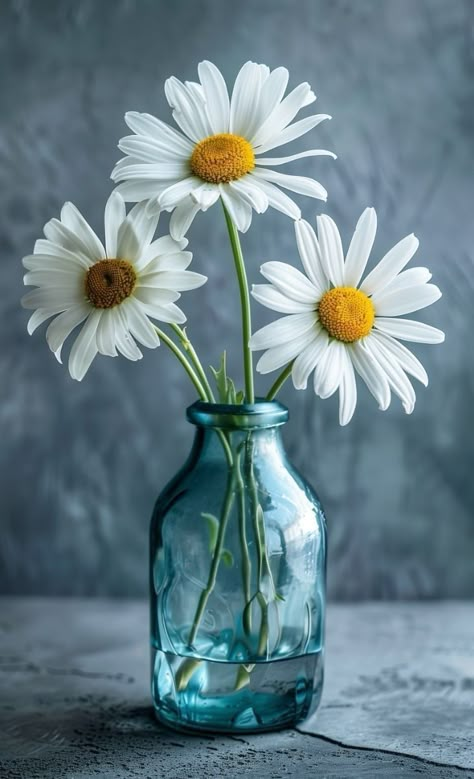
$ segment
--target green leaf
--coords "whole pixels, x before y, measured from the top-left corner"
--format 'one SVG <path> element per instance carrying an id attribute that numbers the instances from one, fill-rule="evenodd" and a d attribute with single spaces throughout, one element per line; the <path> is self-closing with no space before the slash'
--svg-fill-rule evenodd
<path id="1" fill-rule="evenodd" d="M 234 688 L 236 691 L 241 689 L 249 684 L 250 680 L 250 675 L 252 671 L 256 664 L 248 664 L 250 665 L 241 664 L 238 669 L 235 683 Z"/>
<path id="2" fill-rule="evenodd" d="M 182 662 L 176 673 L 175 680 L 176 686 L 178 691 L 185 689 L 189 681 L 199 665 L 203 662 L 202 661 L 194 658 L 188 658 Z"/>
<path id="3" fill-rule="evenodd" d="M 237 392 L 233 380 L 227 376 L 226 351 L 222 353 L 219 369 L 216 369 L 210 366 L 212 372 L 215 380 L 218 393 L 219 402 L 232 405 L 243 402 L 244 394 L 242 391 Z"/>
<path id="4" fill-rule="evenodd" d="M 275 593 L 275 600 L 282 601 L 284 602 L 285 600 L 285 598 L 279 593 Z"/>
<path id="5" fill-rule="evenodd" d="M 217 541 L 219 526 L 219 521 L 214 515 L 207 513 L 202 512 L 201 517 L 206 520 L 208 525 L 209 537 L 209 551 L 213 554 Z"/>
<path id="6" fill-rule="evenodd" d="M 232 554 L 229 549 L 224 549 L 221 553 L 221 559 L 224 564 L 228 567 L 232 567 L 234 563 L 234 559 Z"/>
<path id="7" fill-rule="evenodd" d="M 227 403 L 227 383 L 226 360 L 226 350 L 222 354 L 219 369 L 215 369 L 211 366 L 211 370 L 214 376 L 218 393 L 218 398 L 221 403 Z"/>
<path id="8" fill-rule="evenodd" d="M 235 385 L 232 379 L 228 378 L 227 379 L 227 401 L 225 402 L 235 405 L 236 403 L 236 392 Z"/>

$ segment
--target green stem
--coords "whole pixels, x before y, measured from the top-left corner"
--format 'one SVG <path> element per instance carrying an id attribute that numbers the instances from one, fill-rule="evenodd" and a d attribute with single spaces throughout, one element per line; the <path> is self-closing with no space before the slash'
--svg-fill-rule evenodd
<path id="1" fill-rule="evenodd" d="M 258 488 L 254 473 L 253 462 L 252 440 L 249 434 L 246 447 L 247 461 L 247 475 L 250 486 L 250 493 L 254 531 L 257 549 L 257 589 L 256 598 L 261 610 L 261 619 L 257 651 L 260 656 L 266 652 L 268 637 L 268 601 L 261 589 L 264 574 L 268 576 L 275 596 L 276 590 L 266 547 L 265 530 L 263 512 L 258 499 Z"/>
<path id="2" fill-rule="evenodd" d="M 219 528 L 216 544 L 214 551 L 207 584 L 205 588 L 201 593 L 190 634 L 188 643 L 190 647 L 193 645 L 198 629 L 210 595 L 215 585 L 217 574 L 222 552 L 225 532 L 234 497 L 235 471 L 229 470 L 226 493 L 220 519 Z"/>
<path id="3" fill-rule="evenodd" d="M 171 338 L 163 331 L 159 327 L 155 326 L 156 331 L 161 340 L 167 345 L 183 366 L 202 400 L 207 401 L 208 399 L 207 393 L 195 371 L 185 356 Z"/>
<path id="4" fill-rule="evenodd" d="M 213 403 L 215 402 L 215 398 L 201 362 L 196 352 L 192 343 L 187 335 L 186 331 L 177 324 L 172 323 L 170 326 L 179 338 L 184 349 L 188 353 L 201 382 L 207 393 L 209 401 Z"/>
<path id="5" fill-rule="evenodd" d="M 234 259 L 235 268 L 239 287 L 241 305 L 242 323 L 242 339 L 245 387 L 246 403 L 254 403 L 253 359 L 249 344 L 250 338 L 252 333 L 251 320 L 250 298 L 248 284 L 243 256 L 240 243 L 238 232 L 223 202 L 222 203 L 227 227 Z"/>
<path id="6" fill-rule="evenodd" d="M 257 599 L 261 609 L 261 623 L 257 651 L 258 655 L 266 654 L 268 639 L 268 604 L 263 594 L 259 591 L 257 594 Z"/>
<path id="7" fill-rule="evenodd" d="M 236 461 L 235 465 L 236 471 L 236 477 L 239 500 L 238 506 L 239 514 L 239 535 L 242 557 L 242 573 L 245 603 L 243 614 L 243 627 L 248 636 L 251 632 L 251 608 L 248 607 L 251 599 L 251 564 L 248 549 L 246 530 L 246 512 L 245 487 L 241 472 L 240 464 L 241 454 L 236 454 Z"/>
<path id="8" fill-rule="evenodd" d="M 277 378 L 272 386 L 268 392 L 266 396 L 267 401 L 273 400 L 280 389 L 286 381 L 290 376 L 292 371 L 293 363 L 294 362 L 290 362 L 285 368 L 282 372 Z"/>

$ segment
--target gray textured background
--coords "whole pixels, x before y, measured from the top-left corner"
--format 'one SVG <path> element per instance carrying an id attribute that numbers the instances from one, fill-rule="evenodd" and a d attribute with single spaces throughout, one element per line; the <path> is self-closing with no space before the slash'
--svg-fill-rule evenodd
<path id="1" fill-rule="evenodd" d="M 44 223 L 70 198 L 99 229 L 112 166 L 119 155 L 115 142 L 127 132 L 122 117 L 127 109 L 149 111 L 170 122 L 162 85 L 168 74 L 194 80 L 198 61 L 207 57 L 219 65 L 230 82 L 247 58 L 289 68 L 293 85 L 307 79 L 319 95 L 318 109 L 335 117 L 305 138 L 303 143 L 333 149 L 340 159 L 314 159 L 300 164 L 329 188 L 328 206 L 300 199 L 307 219 L 324 209 L 338 220 L 346 242 L 362 209 L 368 204 L 377 207 L 380 225 L 374 259 L 413 230 L 422 242 L 416 261 L 429 266 L 445 297 L 422 318 L 447 330 L 445 346 L 416 348 L 432 379 L 427 391 L 420 387 L 415 415 L 406 418 L 397 402 L 383 415 L 362 389 L 355 418 L 348 428 L 338 428 L 336 399 L 326 401 L 286 388 L 282 396 L 292 410 L 285 438 L 293 460 L 316 487 L 326 507 L 330 525 L 330 593 L 337 598 L 474 596 L 474 502 L 472 408 L 474 377 L 471 338 L 473 327 L 473 260 L 474 2 L 467 0 L 275 0 L 205 1 L 113 0 L 2 0 L 0 7 L 0 245 L 2 272 L 0 348 L 1 486 L 0 591 L 72 594 L 136 594 L 146 592 L 147 522 L 157 492 L 184 459 L 192 440 L 192 429 L 184 420 L 184 408 L 195 396 L 164 347 L 135 365 L 123 359 L 98 359 L 82 384 L 74 383 L 52 357 L 41 334 L 26 336 L 27 314 L 18 307 L 22 288 L 20 257 L 29 252 Z M 238 373 L 238 311 L 229 253 L 219 208 L 198 217 L 189 235 L 195 254 L 194 268 L 211 276 L 209 285 L 183 300 L 189 319 L 189 332 L 209 362 L 216 363 L 224 346 L 233 351 L 232 369 Z M 256 219 L 244 242 L 251 279 L 258 281 L 258 265 L 266 259 L 296 260 L 291 221 L 273 211 Z M 270 320 L 265 310 L 255 308 L 255 326 Z"/>

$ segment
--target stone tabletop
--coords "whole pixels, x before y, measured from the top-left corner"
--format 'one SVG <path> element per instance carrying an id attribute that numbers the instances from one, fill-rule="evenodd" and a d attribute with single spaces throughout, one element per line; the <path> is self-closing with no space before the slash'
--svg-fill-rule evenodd
<path id="1" fill-rule="evenodd" d="M 185 779 L 249 777 L 316 779 L 354 777 L 415 777 L 474 778 L 474 606 L 468 603 L 330 605 L 328 618 L 326 687 L 319 715 L 295 730 L 251 736 L 188 736 L 163 729 L 153 719 L 148 690 L 147 603 L 115 600 L 0 598 L 0 778 L 5 779 L 128 779 L 133 777 Z"/>

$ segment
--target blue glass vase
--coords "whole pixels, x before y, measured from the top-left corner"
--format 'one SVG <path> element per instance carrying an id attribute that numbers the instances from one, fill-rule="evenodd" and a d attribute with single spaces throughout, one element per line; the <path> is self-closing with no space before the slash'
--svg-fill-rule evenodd
<path id="1" fill-rule="evenodd" d="M 318 497 L 287 459 L 279 430 L 288 418 L 288 410 L 279 403 L 262 401 L 251 405 L 221 405 L 198 402 L 187 409 L 187 419 L 197 427 L 189 460 L 158 497 L 152 519 L 150 580 L 151 596 L 152 695 L 157 719 L 173 728 L 237 733 L 278 729 L 292 726 L 316 710 L 322 693 L 325 599 L 326 541 L 325 519 Z"/>

